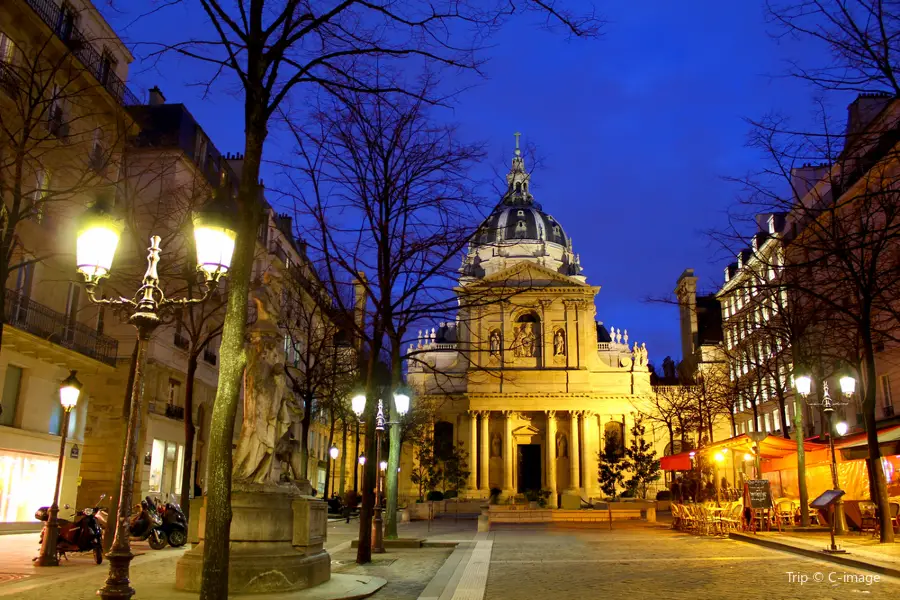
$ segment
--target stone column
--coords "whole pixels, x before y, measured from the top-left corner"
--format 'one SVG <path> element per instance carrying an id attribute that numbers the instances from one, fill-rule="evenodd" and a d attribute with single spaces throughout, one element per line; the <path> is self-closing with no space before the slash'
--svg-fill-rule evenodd
<path id="1" fill-rule="evenodd" d="M 586 496 L 590 496 L 595 487 L 593 483 L 597 478 L 597 462 L 595 442 L 595 432 L 591 425 L 596 420 L 590 411 L 584 411 L 582 419 L 582 441 L 583 451 L 581 455 L 582 463 L 582 486 Z"/>
<path id="2" fill-rule="evenodd" d="M 469 440 L 467 446 L 469 454 L 470 473 L 468 477 L 467 486 L 469 492 L 472 496 L 476 496 L 476 492 L 478 488 L 477 474 L 478 470 L 477 435 L 477 411 L 468 411 L 469 435 Z"/>
<path id="3" fill-rule="evenodd" d="M 555 412 L 551 410 L 546 412 L 547 423 L 546 428 L 546 459 L 547 487 L 550 491 L 549 504 L 550 508 L 557 508 L 557 488 L 556 484 L 557 480 L 556 467 L 556 440 L 557 426 Z"/>
<path id="4" fill-rule="evenodd" d="M 512 423 L 513 411 L 503 411 L 504 419 L 504 433 L 503 456 L 504 460 L 503 483 L 504 494 L 508 495 L 512 495 L 516 493 L 513 485 L 513 470 L 514 466 L 513 455 L 515 451 L 512 430 Z"/>
<path id="5" fill-rule="evenodd" d="M 569 490 L 575 493 L 579 493 L 580 484 L 579 477 L 580 470 L 579 435 L 579 411 L 570 411 L 570 429 L 569 452 L 570 474 L 570 483 Z"/>
<path id="6" fill-rule="evenodd" d="M 481 478 L 479 489 L 483 492 L 485 497 L 488 497 L 490 493 L 489 470 L 490 444 L 489 421 L 490 423 L 490 411 L 480 411 L 481 421 L 481 439 L 480 452 L 478 457 L 480 465 Z"/>

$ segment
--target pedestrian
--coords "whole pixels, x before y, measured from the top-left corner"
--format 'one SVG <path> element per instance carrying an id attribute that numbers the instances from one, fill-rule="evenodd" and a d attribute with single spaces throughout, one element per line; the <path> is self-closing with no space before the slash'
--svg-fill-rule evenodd
<path id="1" fill-rule="evenodd" d="M 350 521 L 352 511 L 356 509 L 358 502 L 356 491 L 350 488 L 345 494 L 343 508 L 343 515 L 346 519 L 348 524 Z"/>

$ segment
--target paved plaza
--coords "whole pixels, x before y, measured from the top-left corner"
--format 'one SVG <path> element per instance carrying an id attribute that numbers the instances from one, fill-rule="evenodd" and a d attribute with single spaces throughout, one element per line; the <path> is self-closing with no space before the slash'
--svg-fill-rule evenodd
<path id="1" fill-rule="evenodd" d="M 376 557 L 372 564 L 359 566 L 354 563 L 355 553 L 349 546 L 356 534 L 357 524 L 329 523 L 328 549 L 332 554 L 332 572 L 383 577 L 389 584 L 373 596 L 376 600 L 526 600 L 664 597 L 668 600 L 743 599 L 771 600 L 848 598 L 895 599 L 900 593 L 900 580 L 725 538 L 713 538 L 676 532 L 661 526 L 637 522 L 616 523 L 612 531 L 601 527 L 586 529 L 539 526 L 500 526 L 487 533 L 477 533 L 474 520 L 444 520 L 403 524 L 401 536 L 426 538 L 433 543 L 461 542 L 459 547 L 434 547 L 417 550 L 395 550 Z M 0 536 L 0 571 L 8 576 L 0 584 L 0 597 L 28 600 L 90 600 L 105 577 L 107 564 L 96 568 L 85 557 L 58 569 L 34 569 L 28 560 L 37 547 L 29 536 Z M 172 580 L 179 550 L 152 551 L 139 545 L 142 555 L 134 561 L 133 578 L 139 598 L 167 598 L 155 582 Z"/>

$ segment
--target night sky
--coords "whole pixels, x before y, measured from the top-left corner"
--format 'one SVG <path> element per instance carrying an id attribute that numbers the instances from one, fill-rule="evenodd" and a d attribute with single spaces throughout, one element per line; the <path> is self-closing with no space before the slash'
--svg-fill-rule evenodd
<path id="1" fill-rule="evenodd" d="M 807 43 L 773 38 L 760 2 L 645 0 L 641 2 L 614 1 L 596 4 L 609 22 L 599 40 L 574 40 L 536 28 L 534 19 L 523 18 L 512 21 L 485 52 L 487 80 L 461 94 L 453 110 L 440 116 L 458 124 L 469 139 L 489 143 L 489 160 L 484 173 L 507 171 L 514 141 L 512 133 L 518 130 L 544 161 L 541 169 L 532 173 L 532 190 L 537 201 L 564 226 L 581 258 L 589 283 L 603 287 L 597 299 L 598 318 L 608 326 L 628 329 L 631 340 L 647 342 L 651 362 L 660 365 L 664 356 L 681 357 L 676 308 L 650 299 L 669 296 L 683 268 L 694 267 L 702 290 L 712 290 L 722 282 L 722 267 L 729 261 L 704 232 L 727 223 L 725 214 L 739 190 L 722 177 L 742 175 L 759 167 L 759 154 L 745 146 L 749 127 L 745 121 L 777 110 L 802 122 L 809 119 L 815 92 L 808 85 L 785 76 L 787 59 L 814 61 L 821 49 Z M 148 49 L 137 44 L 128 84 L 139 95 L 158 84 L 170 102 L 184 102 L 223 153 L 244 150 L 241 101 L 225 86 L 201 101 L 202 89 L 192 85 L 202 74 L 190 60 L 167 57 L 152 65 L 141 57 Z M 103 12 L 127 43 L 176 38 L 196 24 L 199 13 L 177 7 L 135 22 L 140 1 L 127 5 L 128 13 Z M 831 99 L 842 110 L 847 98 Z"/>

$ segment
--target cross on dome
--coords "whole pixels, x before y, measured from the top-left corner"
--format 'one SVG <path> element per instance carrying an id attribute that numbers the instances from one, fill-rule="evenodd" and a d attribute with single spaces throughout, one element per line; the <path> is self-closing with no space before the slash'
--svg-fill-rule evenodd
<path id="1" fill-rule="evenodd" d="M 520 147 L 520 132 L 514 133 L 515 141 L 515 149 L 510 172 L 506 176 L 508 188 L 503 200 L 504 204 L 513 205 L 531 205 L 533 202 L 533 197 L 529 191 L 530 174 L 525 171 L 524 161 Z"/>

